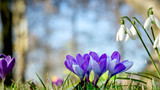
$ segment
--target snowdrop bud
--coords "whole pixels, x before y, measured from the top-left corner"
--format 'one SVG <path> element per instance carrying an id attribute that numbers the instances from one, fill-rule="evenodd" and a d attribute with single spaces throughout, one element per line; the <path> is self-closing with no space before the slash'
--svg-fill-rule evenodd
<path id="1" fill-rule="evenodd" d="M 121 20 L 121 25 L 124 25 L 125 24 L 124 20 Z"/>

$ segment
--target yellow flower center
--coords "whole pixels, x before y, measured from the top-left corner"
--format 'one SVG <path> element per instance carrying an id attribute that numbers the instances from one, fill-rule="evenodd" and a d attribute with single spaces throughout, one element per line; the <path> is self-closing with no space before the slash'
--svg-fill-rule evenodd
<path id="1" fill-rule="evenodd" d="M 57 76 L 53 76 L 52 78 L 52 82 L 56 82 L 58 79 L 58 77 Z"/>

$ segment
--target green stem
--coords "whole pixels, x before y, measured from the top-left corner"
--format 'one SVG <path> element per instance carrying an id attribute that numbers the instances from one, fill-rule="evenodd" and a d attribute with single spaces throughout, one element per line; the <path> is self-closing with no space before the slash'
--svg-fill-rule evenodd
<path id="1" fill-rule="evenodd" d="M 146 30 L 140 22 L 136 17 L 132 17 L 132 19 L 135 19 L 141 26 L 145 32 L 151 43 L 153 46 L 153 42 L 150 37 Z M 160 55 L 157 47 L 156 46 L 155 50 L 157 54 L 159 59 L 159 64 L 160 62 Z M 151 28 L 152 34 L 154 41 L 155 39 L 155 37 L 154 32 L 152 27 Z"/>
<path id="2" fill-rule="evenodd" d="M 160 62 L 160 56 L 157 46 L 155 49 L 159 59 L 159 64 Z M 151 28 L 152 34 L 154 40 L 155 42 L 155 37 L 154 32 L 152 26 Z"/>
<path id="3" fill-rule="evenodd" d="M 151 28 L 152 35 L 153 37 L 154 42 L 155 41 L 155 37 L 154 32 L 152 26 Z"/>
<path id="4" fill-rule="evenodd" d="M 132 24 L 132 22 L 127 16 L 123 16 L 125 17 L 122 17 L 122 19 L 125 18 L 133 25 L 138 35 L 138 36 L 140 39 L 145 49 L 151 60 L 154 66 L 159 77 L 160 77 L 160 74 L 156 65 L 150 53 L 145 44 L 138 31 L 138 30 L 134 24 Z"/>
<path id="5" fill-rule="evenodd" d="M 132 19 L 135 19 L 141 26 L 145 32 L 151 43 L 153 46 L 153 42 L 148 33 L 141 23 L 140 22 L 136 17 L 132 17 Z"/>

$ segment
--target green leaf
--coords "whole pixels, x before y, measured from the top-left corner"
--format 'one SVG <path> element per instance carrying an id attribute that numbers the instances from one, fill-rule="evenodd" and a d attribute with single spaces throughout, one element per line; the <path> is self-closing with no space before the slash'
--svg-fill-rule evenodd
<path id="1" fill-rule="evenodd" d="M 46 90 L 46 87 L 42 80 L 38 75 L 36 72 L 36 74 L 37 76 L 43 86 L 44 90 Z"/>
<path id="2" fill-rule="evenodd" d="M 32 84 L 28 82 L 27 82 L 30 86 L 36 90 L 36 87 Z"/>
<path id="3" fill-rule="evenodd" d="M 147 83 L 141 80 L 131 78 L 121 77 L 117 77 L 117 79 L 122 79 L 135 81 L 145 84 L 147 84 Z"/>
<path id="4" fill-rule="evenodd" d="M 134 75 L 146 78 L 151 80 L 153 79 L 147 76 L 143 75 L 142 75 L 138 73 L 133 73 L 125 72 L 128 74 Z"/>
<path id="5" fill-rule="evenodd" d="M 65 80 L 62 86 L 62 89 L 60 90 L 63 90 L 65 84 L 72 72 L 71 71 Z"/>

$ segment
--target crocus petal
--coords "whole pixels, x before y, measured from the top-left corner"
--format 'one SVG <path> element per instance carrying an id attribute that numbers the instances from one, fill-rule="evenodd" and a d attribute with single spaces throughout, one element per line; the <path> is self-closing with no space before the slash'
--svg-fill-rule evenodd
<path id="1" fill-rule="evenodd" d="M 116 59 L 117 60 L 116 63 L 119 63 L 121 58 L 121 57 L 118 51 L 114 51 L 111 56 L 111 60 Z"/>
<path id="2" fill-rule="evenodd" d="M 15 64 L 15 57 L 11 60 L 10 61 L 7 66 L 7 74 L 9 74 L 12 70 Z"/>
<path id="3" fill-rule="evenodd" d="M 64 63 L 67 68 L 68 69 L 74 73 L 75 73 L 72 67 L 73 63 L 74 64 L 72 60 L 66 60 Z"/>
<path id="4" fill-rule="evenodd" d="M 109 73 L 112 74 L 114 73 L 114 69 L 117 63 L 116 64 L 117 61 L 118 60 L 114 59 L 109 63 L 109 67 L 108 70 L 109 68 Z"/>
<path id="5" fill-rule="evenodd" d="M 125 60 L 121 62 L 126 68 L 121 72 L 123 72 L 127 71 L 129 69 L 133 66 L 133 62 L 131 61 Z"/>
<path id="6" fill-rule="evenodd" d="M 144 24 L 144 28 L 147 29 L 149 29 L 150 28 L 152 24 L 151 21 L 152 21 L 151 17 L 148 17 L 145 22 Z"/>
<path id="7" fill-rule="evenodd" d="M 11 56 L 8 56 L 4 59 L 6 59 L 7 63 L 10 63 L 12 60 Z"/>
<path id="8" fill-rule="evenodd" d="M 76 61 L 74 57 L 69 55 L 67 55 L 66 58 L 66 60 L 71 60 L 75 62 L 76 64 Z"/>
<path id="9" fill-rule="evenodd" d="M 92 68 L 92 69 L 96 75 L 99 75 L 101 71 L 100 68 L 99 64 L 94 60 L 90 60 L 92 61 L 92 66 L 91 64 Z"/>
<path id="10" fill-rule="evenodd" d="M 0 60 L 0 69 L 2 72 L 2 79 L 6 76 L 7 70 L 7 62 L 4 58 Z"/>
<path id="11" fill-rule="evenodd" d="M 76 58 L 77 62 L 78 65 L 79 63 L 80 67 L 83 62 L 83 56 L 82 58 L 81 54 L 77 54 Z"/>
<path id="12" fill-rule="evenodd" d="M 89 63 L 90 59 L 90 55 L 88 54 L 87 53 L 84 59 L 85 60 Z"/>
<path id="13" fill-rule="evenodd" d="M 154 15 L 154 19 L 156 24 L 159 29 L 160 29 L 160 22 Z"/>
<path id="14" fill-rule="evenodd" d="M 113 76 L 123 71 L 123 69 L 124 71 L 126 67 L 124 67 L 126 66 L 121 63 L 120 63 L 115 66 L 113 74 L 110 76 Z"/>
<path id="15" fill-rule="evenodd" d="M 79 65 L 73 65 L 73 69 L 77 76 L 78 75 L 79 76 L 81 80 L 82 80 L 84 76 L 84 72 L 80 67 Z"/>
<path id="16" fill-rule="evenodd" d="M 160 35 L 158 35 L 154 42 L 153 48 L 156 48 L 157 47 L 159 43 L 159 38 L 160 40 L 159 36 Z"/>
<path id="17" fill-rule="evenodd" d="M 97 53 L 93 52 L 88 53 L 90 54 L 92 58 L 98 62 L 99 62 L 99 55 L 98 57 Z"/>
<path id="18" fill-rule="evenodd" d="M 1 58 L 5 58 L 7 56 L 5 54 L 1 54 L 0 57 Z"/>
<path id="19" fill-rule="evenodd" d="M 107 71 L 109 69 L 109 65 L 111 61 L 111 57 L 109 56 L 107 56 L 106 65 L 106 67 Z"/>
<path id="20" fill-rule="evenodd" d="M 89 54 L 84 54 L 83 57 L 83 59 L 89 61 L 90 59 L 90 58 Z"/>
<path id="21" fill-rule="evenodd" d="M 102 54 L 99 60 L 100 61 L 103 59 L 107 59 L 107 55 L 106 54 Z"/>
<path id="22" fill-rule="evenodd" d="M 82 65 L 81 66 L 81 67 L 85 73 L 86 73 L 86 72 L 88 68 L 88 64 L 90 64 L 86 61 L 84 61 Z"/>
<path id="23" fill-rule="evenodd" d="M 100 68 L 101 72 L 101 74 L 99 75 L 101 75 L 107 71 L 106 66 L 106 59 L 102 59 L 99 63 Z"/>

